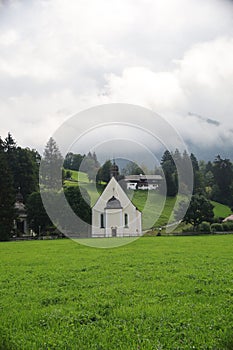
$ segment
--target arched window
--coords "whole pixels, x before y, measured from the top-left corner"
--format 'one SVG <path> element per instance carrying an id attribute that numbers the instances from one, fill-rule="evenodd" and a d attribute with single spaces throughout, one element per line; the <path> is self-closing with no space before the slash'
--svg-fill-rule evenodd
<path id="1" fill-rule="evenodd" d="M 128 228 L 128 214 L 124 214 L 124 223 L 126 228 Z"/>
<path id="2" fill-rule="evenodd" d="M 104 224 L 104 214 L 100 214 L 100 228 L 104 228 L 105 227 Z"/>

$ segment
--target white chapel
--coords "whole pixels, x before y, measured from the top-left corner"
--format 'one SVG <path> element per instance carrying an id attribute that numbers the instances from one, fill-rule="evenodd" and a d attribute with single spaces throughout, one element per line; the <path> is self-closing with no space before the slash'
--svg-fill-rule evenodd
<path id="1" fill-rule="evenodd" d="M 113 174 L 105 189 L 95 204 L 92 209 L 92 237 L 111 237 L 138 236 L 142 235 L 141 213 L 132 203 L 114 176 Z"/>

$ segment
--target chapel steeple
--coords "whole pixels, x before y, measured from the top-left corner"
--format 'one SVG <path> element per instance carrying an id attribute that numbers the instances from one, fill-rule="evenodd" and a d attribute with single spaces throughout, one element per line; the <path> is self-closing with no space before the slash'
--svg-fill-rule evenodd
<path id="1" fill-rule="evenodd" d="M 113 161 L 113 163 L 110 169 L 110 175 L 111 179 L 113 177 L 117 180 L 118 180 L 119 174 L 119 168 L 115 162 L 115 158 Z"/>

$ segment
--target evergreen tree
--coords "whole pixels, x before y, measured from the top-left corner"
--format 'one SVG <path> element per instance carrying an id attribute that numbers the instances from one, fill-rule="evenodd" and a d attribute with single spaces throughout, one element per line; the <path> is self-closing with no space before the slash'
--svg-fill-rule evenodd
<path id="1" fill-rule="evenodd" d="M 41 163 L 40 173 L 41 177 L 41 185 L 43 185 L 46 189 L 55 190 L 60 190 L 62 187 L 63 177 L 62 179 L 62 174 L 63 158 L 60 152 L 55 140 L 51 137 L 47 143 L 46 145 Z"/>
<path id="2" fill-rule="evenodd" d="M 79 171 L 80 169 L 80 167 L 84 158 L 85 158 L 85 155 L 78 154 L 74 154 L 73 156 L 72 165 L 70 169 L 73 170 Z"/>
<path id="3" fill-rule="evenodd" d="M 190 157 L 192 164 L 193 170 L 194 172 L 199 171 L 199 166 L 198 161 L 194 154 L 192 152 L 190 156 Z"/>
<path id="4" fill-rule="evenodd" d="M 35 151 L 28 149 L 23 149 L 18 146 L 15 151 L 16 155 L 16 168 L 17 172 L 13 174 L 14 178 L 14 184 L 15 188 L 21 187 L 20 188 L 25 201 L 30 193 L 34 192 L 38 190 L 39 180 L 39 174 L 38 153 L 35 153 Z"/>
<path id="5" fill-rule="evenodd" d="M 141 167 L 136 164 L 138 163 L 131 161 L 130 160 L 122 171 L 123 175 L 127 176 L 128 175 L 137 175 L 144 174 L 144 173 Z"/>
<path id="6" fill-rule="evenodd" d="M 93 153 L 89 152 L 88 155 L 83 158 L 80 168 L 80 170 L 87 173 L 90 182 L 91 181 L 96 181 L 96 176 L 99 169 L 100 165 L 98 161 L 95 153 L 91 154 Z"/>
<path id="7" fill-rule="evenodd" d="M 8 154 L 9 154 L 15 151 L 15 150 L 17 146 L 16 142 L 13 138 L 10 132 L 9 132 L 7 136 L 4 141 L 3 146 L 4 144 L 4 149 L 7 153 Z"/>
<path id="8" fill-rule="evenodd" d="M 215 159 L 213 166 L 213 173 L 215 182 L 215 186 L 213 192 L 213 199 L 222 203 L 230 205 L 233 203 L 232 196 L 233 171 L 233 167 L 232 164 L 229 159 L 222 159 L 219 154 Z"/>
<path id="9" fill-rule="evenodd" d="M 201 171 L 200 170 L 197 158 L 195 156 L 193 153 L 191 153 L 190 158 L 192 163 L 193 171 L 193 181 L 194 179 L 193 188 L 193 193 L 196 194 L 203 194 L 205 193 L 205 189 L 203 176 Z"/>
<path id="10" fill-rule="evenodd" d="M 165 162 L 170 162 L 172 167 L 171 166 L 172 171 L 175 171 L 175 163 L 171 153 L 167 150 L 166 150 L 163 155 L 161 159 L 161 164 L 163 167 L 163 164 L 167 163 Z"/>
<path id="11" fill-rule="evenodd" d="M 167 196 L 172 196 L 170 197 L 176 196 L 176 195 L 178 191 L 178 186 L 177 175 L 176 166 L 171 153 L 167 150 L 166 150 L 163 155 L 161 160 L 161 164 L 165 178 L 167 191 Z"/>
<path id="12" fill-rule="evenodd" d="M 13 186 L 12 176 L 9 168 L 6 154 L 4 150 L 4 144 L 0 137 L 0 240 L 2 241 L 9 240 L 11 236 L 12 228 L 13 230 L 13 221 L 15 217 L 14 202 L 15 204 L 15 192 Z"/>
<path id="13" fill-rule="evenodd" d="M 28 147 L 24 149 L 18 146 L 10 133 L 8 135 L 5 139 L 3 143 L 3 147 L 7 157 L 7 162 L 13 178 L 13 185 L 14 189 L 20 188 L 25 201 L 28 195 L 33 192 L 38 190 L 39 176 L 39 170 L 40 156 L 38 152 L 34 150 L 30 150 Z"/>

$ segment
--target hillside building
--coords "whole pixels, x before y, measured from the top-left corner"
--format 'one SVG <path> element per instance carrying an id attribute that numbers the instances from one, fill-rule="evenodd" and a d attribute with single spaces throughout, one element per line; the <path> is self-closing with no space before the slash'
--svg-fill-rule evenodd
<path id="1" fill-rule="evenodd" d="M 133 175 L 125 176 L 125 181 L 127 185 L 127 189 L 138 190 L 136 189 L 143 190 L 156 190 L 159 186 L 161 182 L 163 179 L 161 175 L 145 175 L 139 174 L 141 175 Z"/>

